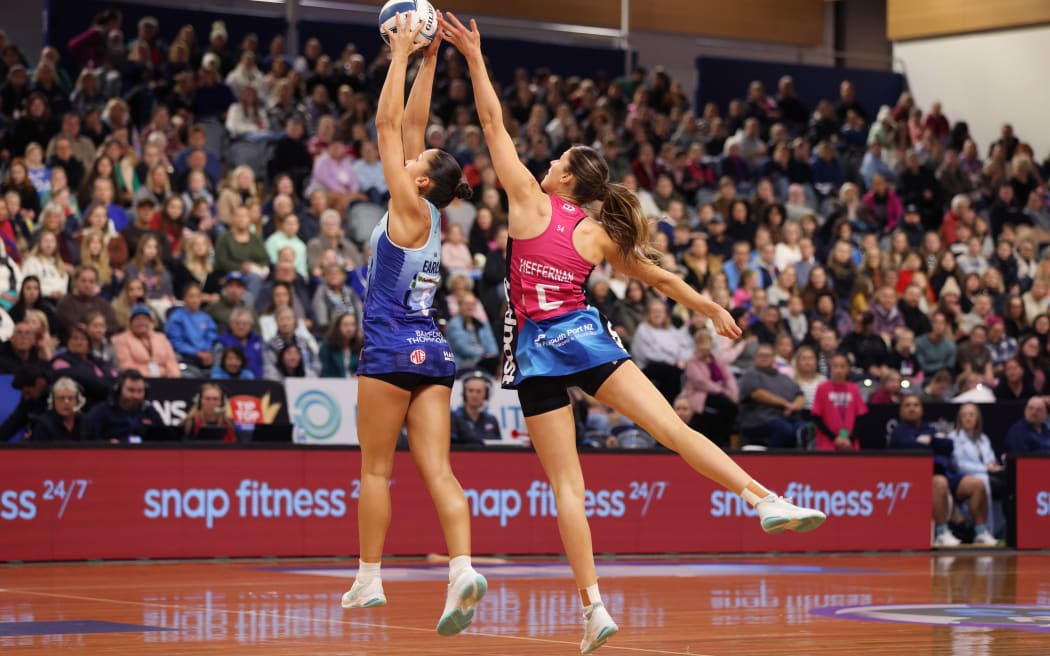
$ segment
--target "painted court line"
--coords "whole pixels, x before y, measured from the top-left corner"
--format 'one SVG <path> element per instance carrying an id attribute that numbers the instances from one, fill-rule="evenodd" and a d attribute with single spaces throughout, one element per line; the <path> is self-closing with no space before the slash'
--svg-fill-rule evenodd
<path id="1" fill-rule="evenodd" d="M 281 619 L 342 624 L 357 627 L 407 631 L 421 633 L 434 634 L 434 629 L 324 618 L 301 617 L 274 612 L 247 610 L 220 609 L 198 605 L 131 601 L 58 593 L 51 593 L 9 588 L 1 590 L 6 593 L 21 594 L 52 598 L 86 601 L 119 605 L 154 607 L 185 610 L 204 610 L 228 614 L 237 614 L 244 613 Z M 468 630 L 462 634 L 491 638 L 548 644 L 571 645 L 578 648 L 578 641 L 564 641 L 518 636 L 509 636 Z M 612 650 L 670 656 L 713 656 L 691 652 L 681 652 L 630 647 L 608 644 L 601 648 L 605 652 Z"/>

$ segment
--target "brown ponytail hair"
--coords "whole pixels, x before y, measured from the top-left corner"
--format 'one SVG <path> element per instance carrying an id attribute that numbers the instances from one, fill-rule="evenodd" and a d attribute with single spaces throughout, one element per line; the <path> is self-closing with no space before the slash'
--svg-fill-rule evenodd
<path id="1" fill-rule="evenodd" d="M 653 262 L 655 253 L 649 244 L 649 222 L 636 195 L 622 185 L 609 182 L 609 169 L 604 157 L 595 150 L 586 146 L 574 146 L 569 152 L 568 170 L 575 176 L 574 199 L 582 205 L 596 201 L 601 203 L 597 219 L 618 248 L 621 257 L 626 261 Z"/>

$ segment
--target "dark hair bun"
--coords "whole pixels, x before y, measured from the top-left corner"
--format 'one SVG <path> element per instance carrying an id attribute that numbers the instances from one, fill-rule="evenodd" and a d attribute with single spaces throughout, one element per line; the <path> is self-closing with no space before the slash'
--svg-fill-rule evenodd
<path id="1" fill-rule="evenodd" d="M 455 186 L 454 195 L 457 198 L 468 200 L 473 197 L 473 190 L 466 182 L 462 181 Z"/>

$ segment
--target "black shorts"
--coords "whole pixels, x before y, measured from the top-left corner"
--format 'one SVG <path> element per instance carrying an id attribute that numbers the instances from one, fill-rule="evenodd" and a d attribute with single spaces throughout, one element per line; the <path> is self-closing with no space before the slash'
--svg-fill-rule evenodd
<path id="1" fill-rule="evenodd" d="M 517 389 L 522 412 L 525 417 L 533 416 L 556 410 L 569 405 L 570 401 L 567 392 L 568 387 L 579 387 L 589 395 L 594 396 L 607 379 L 628 359 L 624 358 L 565 376 L 528 378 L 519 383 Z"/>
<path id="2" fill-rule="evenodd" d="M 440 385 L 445 386 L 451 389 L 455 380 L 454 376 L 437 377 L 405 372 L 393 372 L 389 373 L 367 374 L 360 374 L 360 376 L 381 380 L 402 389 L 410 392 L 421 387 L 431 385 Z"/>

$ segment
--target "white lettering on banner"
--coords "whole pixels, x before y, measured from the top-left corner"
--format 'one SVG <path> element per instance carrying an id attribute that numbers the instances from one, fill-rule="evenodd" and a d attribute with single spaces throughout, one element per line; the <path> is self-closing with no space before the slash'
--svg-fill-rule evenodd
<path id="1" fill-rule="evenodd" d="M 906 482 L 877 482 L 877 490 L 823 490 L 813 489 L 810 485 L 791 481 L 783 495 L 792 498 L 797 505 L 820 510 L 829 516 L 848 517 L 871 517 L 875 511 L 874 500 L 886 501 L 886 515 L 891 515 L 896 501 L 906 498 L 910 483 Z M 711 517 L 754 517 L 758 513 L 737 494 L 723 490 L 717 490 L 711 493 Z"/>
<path id="2" fill-rule="evenodd" d="M 53 503 L 56 508 L 55 516 L 61 520 L 71 503 L 83 499 L 92 481 L 85 479 L 53 480 L 46 479 L 41 482 L 39 493 L 39 503 Z M 0 520 L 34 520 L 38 513 L 38 491 L 31 489 L 21 490 L 0 490 Z"/>
<path id="3" fill-rule="evenodd" d="M 557 517 L 557 510 L 553 491 L 547 481 L 533 480 L 524 492 L 512 488 L 506 489 L 463 489 L 473 517 L 499 518 L 500 527 L 506 527 L 511 519 L 517 517 L 524 511 L 530 517 Z M 586 517 L 619 518 L 625 515 L 629 490 L 617 489 L 587 490 L 584 495 Z M 644 504 L 642 515 L 648 511 L 650 499 L 633 496 L 629 498 Z M 632 481 L 629 485 L 632 494 L 637 491 L 642 484 Z M 667 482 L 661 481 L 651 485 L 659 485 L 661 490 L 669 486 Z"/>
<path id="4" fill-rule="evenodd" d="M 354 479 L 348 489 L 306 488 L 293 489 L 272 487 L 265 481 L 243 479 L 232 495 L 237 499 L 236 505 L 232 503 L 231 494 L 222 488 L 147 489 L 144 495 L 144 516 L 149 519 L 204 519 L 206 528 L 212 529 L 216 521 L 226 517 L 232 508 L 239 517 L 262 518 L 266 519 L 323 517 L 344 517 L 347 510 L 346 498 L 357 499 L 360 491 L 360 480 Z"/>
<path id="5" fill-rule="evenodd" d="M 1050 516 L 1050 491 L 1039 491 L 1036 496 L 1036 515 L 1040 517 L 1045 517 Z"/>

